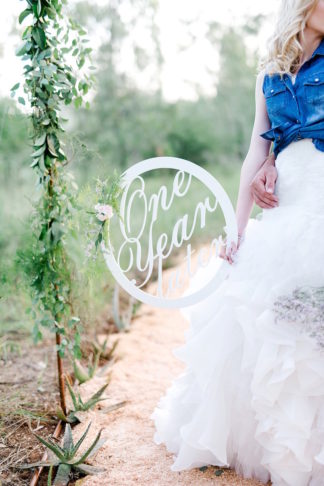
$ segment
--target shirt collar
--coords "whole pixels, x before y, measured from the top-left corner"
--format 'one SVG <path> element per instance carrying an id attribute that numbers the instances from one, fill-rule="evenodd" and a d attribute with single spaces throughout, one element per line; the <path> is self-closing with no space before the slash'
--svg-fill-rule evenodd
<path id="1" fill-rule="evenodd" d="M 311 57 L 312 59 L 315 55 L 319 54 L 320 55 L 324 55 L 324 37 L 323 37 L 319 45 L 313 53 Z"/>

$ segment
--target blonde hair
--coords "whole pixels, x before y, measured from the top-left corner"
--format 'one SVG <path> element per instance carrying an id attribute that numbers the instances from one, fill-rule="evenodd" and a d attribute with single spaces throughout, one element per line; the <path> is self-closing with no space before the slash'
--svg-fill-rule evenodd
<path id="1" fill-rule="evenodd" d="M 269 45 L 267 54 L 259 60 L 258 69 L 260 71 L 264 69 L 269 74 L 279 73 L 281 75 L 289 72 L 293 73 L 297 72 L 301 64 L 302 47 L 299 41 L 299 35 L 303 38 L 305 26 L 310 16 L 317 5 L 319 0 L 282 0 L 278 11 L 277 20 L 274 32 L 268 41 Z"/>

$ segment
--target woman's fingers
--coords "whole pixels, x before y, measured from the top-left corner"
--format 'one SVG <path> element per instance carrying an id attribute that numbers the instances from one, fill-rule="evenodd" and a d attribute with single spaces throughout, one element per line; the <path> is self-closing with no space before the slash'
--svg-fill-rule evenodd
<path id="1" fill-rule="evenodd" d="M 257 196 L 255 196 L 255 203 L 262 208 L 271 208 L 276 207 L 278 206 L 278 202 L 275 202 L 273 199 L 270 203 L 269 200 L 263 200 L 261 199 Z"/>
<path id="2" fill-rule="evenodd" d="M 230 247 L 227 253 L 226 254 L 226 260 L 228 260 L 231 265 L 233 262 L 233 256 L 236 251 L 237 251 L 237 247 L 235 243 L 233 242 L 232 242 Z"/>
<path id="3" fill-rule="evenodd" d="M 233 257 L 240 245 L 240 243 L 236 244 L 235 242 L 232 242 L 228 250 L 226 252 L 226 245 L 222 245 L 220 250 L 219 255 L 220 257 L 226 260 L 231 264 L 234 262 Z"/>

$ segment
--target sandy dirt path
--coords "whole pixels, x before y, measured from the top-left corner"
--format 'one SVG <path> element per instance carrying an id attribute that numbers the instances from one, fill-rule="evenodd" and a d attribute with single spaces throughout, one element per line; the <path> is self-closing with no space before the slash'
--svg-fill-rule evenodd
<path id="1" fill-rule="evenodd" d="M 111 381 L 106 391 L 110 399 L 101 403 L 102 410 L 111 404 L 124 400 L 129 401 L 125 406 L 107 414 L 99 410 L 91 411 L 84 422 L 74 429 L 75 436 L 79 437 L 90 419 L 92 424 L 87 444 L 94 438 L 96 431 L 103 427 L 103 435 L 108 439 L 90 463 L 106 468 L 106 472 L 97 476 L 89 476 L 78 483 L 84 486 L 125 486 L 138 485 L 142 486 L 193 485 L 259 486 L 263 484 L 258 481 L 244 479 L 231 470 L 225 468 L 219 477 L 214 474 L 221 469 L 210 465 L 204 472 L 198 469 L 177 472 L 170 470 L 174 455 L 168 452 L 163 444 L 157 445 L 153 442 L 154 426 L 153 422 L 149 417 L 161 396 L 174 378 L 184 370 L 186 364 L 172 355 L 172 349 L 184 343 L 184 332 L 189 325 L 178 310 L 173 310 L 154 308 L 143 304 L 132 323 L 130 332 L 110 335 L 110 344 L 116 339 L 120 340 L 114 353 L 118 360 L 112 365 Z M 83 384 L 81 388 L 83 396 L 88 397 L 105 383 L 105 375 L 99 374 L 90 382 Z"/>

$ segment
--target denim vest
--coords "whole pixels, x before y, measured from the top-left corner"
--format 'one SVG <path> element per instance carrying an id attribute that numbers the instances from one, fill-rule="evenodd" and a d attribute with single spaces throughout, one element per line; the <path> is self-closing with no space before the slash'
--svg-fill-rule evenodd
<path id="1" fill-rule="evenodd" d="M 303 138 L 311 138 L 316 148 L 324 152 L 324 37 L 320 44 L 309 59 L 301 67 L 297 74 L 294 85 L 288 73 L 284 73 L 282 80 L 278 72 L 273 75 L 265 74 L 262 88 L 265 98 L 268 115 L 271 122 L 271 129 L 259 135 L 263 138 L 274 141 L 273 150 L 275 156 L 291 142 Z"/>

